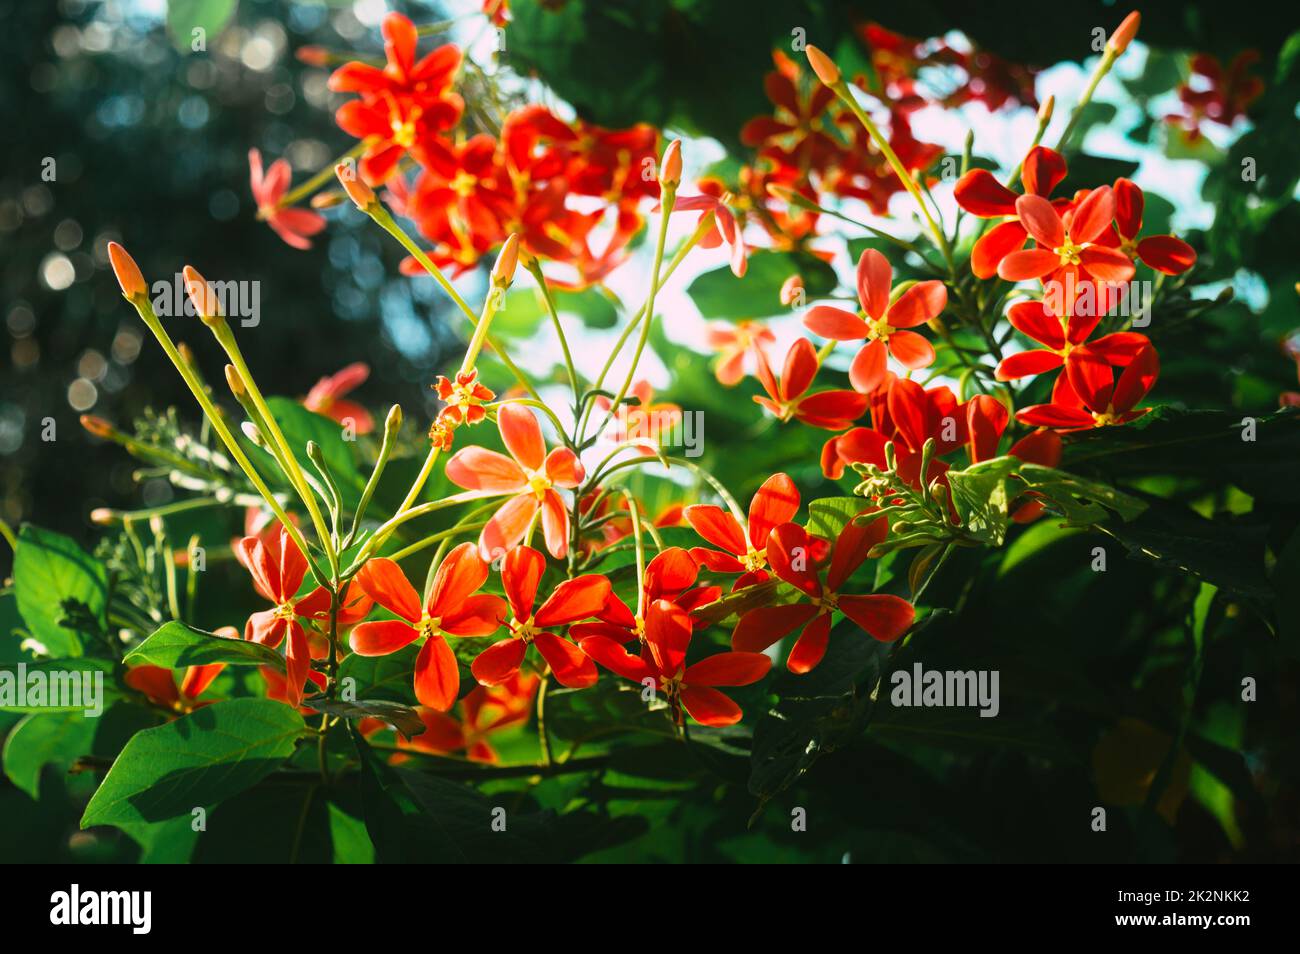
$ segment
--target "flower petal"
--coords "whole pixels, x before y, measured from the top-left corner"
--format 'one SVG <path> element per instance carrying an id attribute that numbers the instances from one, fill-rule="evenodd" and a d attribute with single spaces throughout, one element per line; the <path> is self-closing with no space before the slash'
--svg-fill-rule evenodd
<path id="1" fill-rule="evenodd" d="M 1008 381 L 1045 372 L 1062 366 L 1063 360 L 1060 355 L 1052 351 L 1036 349 L 1009 355 L 1000 362 L 995 372 L 995 376 L 998 381 Z"/>
<path id="2" fill-rule="evenodd" d="M 508 619 L 509 607 L 505 600 L 493 594 L 479 594 L 469 597 L 461 604 L 441 618 L 440 628 L 449 635 L 464 637 L 481 637 L 493 634 Z"/>
<path id="3" fill-rule="evenodd" d="M 684 686 L 680 698 L 683 708 L 699 724 L 710 727 L 723 727 L 735 724 L 743 717 L 743 711 L 734 701 L 716 689 L 700 686 Z"/>
<path id="4" fill-rule="evenodd" d="M 1030 194 L 1021 196 L 1016 203 L 1017 213 L 1021 222 L 1030 235 L 1043 249 L 1050 250 L 1062 246 L 1065 238 L 1065 230 L 1061 217 L 1051 203 L 1040 196 Z"/>
<path id="5" fill-rule="evenodd" d="M 954 198 L 960 207 L 970 213 L 982 218 L 988 218 L 1015 214 L 1016 194 L 1000 183 L 988 170 L 976 168 L 971 170 L 959 179 L 954 188 Z"/>
<path id="6" fill-rule="evenodd" d="M 1134 358 L 1121 375 L 1115 387 L 1112 400 L 1116 411 L 1122 413 L 1131 411 L 1138 402 L 1147 395 L 1159 374 L 1159 362 L 1158 355 L 1154 347 L 1148 344 Z"/>
<path id="7" fill-rule="evenodd" d="M 568 552 L 569 532 L 570 527 L 568 511 L 561 497 L 554 490 L 546 490 L 542 500 L 542 523 L 543 535 L 548 552 L 557 559 L 564 558 Z"/>
<path id="8" fill-rule="evenodd" d="M 488 564 L 479 555 L 473 543 L 462 543 L 447 554 L 435 573 L 428 603 L 429 616 L 437 618 L 445 616 L 460 608 L 470 595 L 484 584 L 488 576 Z"/>
<path id="9" fill-rule="evenodd" d="M 772 660 L 763 653 L 730 651 L 714 654 L 687 667 L 683 677 L 684 684 L 695 686 L 744 686 L 759 681 L 770 671 Z"/>
<path id="10" fill-rule="evenodd" d="M 808 330 L 821 337 L 839 341 L 863 340 L 869 332 L 869 326 L 858 316 L 839 308 L 823 305 L 812 307 L 804 316 L 803 323 Z"/>
<path id="11" fill-rule="evenodd" d="M 850 366 L 849 373 L 850 382 L 855 390 L 864 394 L 870 394 L 884 382 L 887 371 L 887 347 L 882 340 L 874 340 L 866 343 L 858 352 Z"/>
<path id="12" fill-rule="evenodd" d="M 350 633 L 349 642 L 353 652 L 361 656 L 381 656 L 390 654 L 413 642 L 419 635 L 418 631 L 404 622 L 393 620 L 383 620 L 359 623 Z"/>
<path id="13" fill-rule="evenodd" d="M 783 473 L 777 473 L 768 478 L 760 487 L 750 502 L 748 513 L 748 524 L 749 542 L 756 551 L 766 547 L 770 532 L 777 526 L 793 520 L 799 509 L 800 497 L 797 487 L 789 476 Z M 731 551 L 739 554 L 745 553 L 742 540 L 742 549 Z"/>
<path id="14" fill-rule="evenodd" d="M 1054 314 L 1040 301 L 1021 301 L 1011 306 L 1007 313 L 1007 319 L 1014 328 L 1032 340 L 1054 351 L 1062 350 L 1065 343 L 1065 337 L 1060 318 Z"/>
<path id="15" fill-rule="evenodd" d="M 527 477 L 516 461 L 502 454 L 475 445 L 460 449 L 447 462 L 445 470 L 447 478 L 459 486 L 469 490 L 482 490 L 492 492 L 514 492 L 527 488 Z"/>
<path id="16" fill-rule="evenodd" d="M 536 417 L 530 409 L 518 404 L 506 404 L 498 409 L 498 427 L 507 448 L 518 463 L 532 472 L 543 468 L 546 454 L 545 446 L 540 425 Z"/>
<path id="17" fill-rule="evenodd" d="M 580 643 L 581 650 L 598 664 L 625 678 L 639 682 L 656 675 L 646 661 L 639 656 L 632 655 L 618 642 L 608 637 L 596 635 L 582 639 Z"/>
<path id="18" fill-rule="evenodd" d="M 449 710 L 456 701 L 459 689 L 459 672 L 455 656 L 445 639 L 437 634 L 428 637 L 417 658 L 414 675 L 414 688 L 416 697 L 420 704 L 441 712 Z"/>
<path id="19" fill-rule="evenodd" d="M 971 267 L 974 274 L 981 279 L 989 279 L 997 275 L 999 265 L 1004 258 L 1013 252 L 1023 249 L 1029 235 L 1017 218 L 997 225 L 982 236 L 974 245 L 971 255 Z"/>
<path id="20" fill-rule="evenodd" d="M 914 607 L 904 599 L 890 594 L 873 594 L 860 596 L 856 595 L 841 596 L 838 601 L 839 609 L 876 640 L 883 642 L 893 642 L 903 635 L 912 624 L 915 617 Z"/>
<path id="21" fill-rule="evenodd" d="M 912 370 L 928 367 L 934 362 L 936 354 L 932 344 L 924 336 L 912 331 L 900 330 L 890 335 L 888 341 L 889 353 L 904 366 Z"/>
<path id="22" fill-rule="evenodd" d="M 564 625 L 595 616 L 603 609 L 611 591 L 610 582 L 605 576 L 589 574 L 564 581 L 557 585 L 553 593 L 537 611 L 535 621 L 538 626 L 545 627 Z"/>
<path id="23" fill-rule="evenodd" d="M 545 460 L 544 469 L 547 476 L 555 485 L 563 488 L 570 489 L 577 487 L 585 477 L 585 470 L 579 458 L 568 448 L 561 447 L 553 449 Z"/>
<path id="24" fill-rule="evenodd" d="M 831 614 L 823 612 L 806 627 L 792 648 L 787 658 L 786 665 L 790 673 L 805 674 L 817 666 L 824 656 L 827 647 L 831 623 Z"/>
<path id="25" fill-rule="evenodd" d="M 686 652 L 693 629 L 693 624 L 688 614 L 682 608 L 667 600 L 655 600 L 646 612 L 645 627 L 646 645 L 660 673 L 666 676 L 677 675 L 684 667 Z"/>
<path id="26" fill-rule="evenodd" d="M 1188 270 L 1195 264 L 1197 256 L 1193 248 L 1185 242 L 1171 235 L 1159 235 L 1140 240 L 1136 250 L 1140 259 L 1151 268 L 1169 275 L 1178 275 Z"/>
<path id="27" fill-rule="evenodd" d="M 545 558 L 541 553 L 530 547 L 520 546 L 508 552 L 502 565 L 502 584 L 515 619 L 525 620 L 532 616 L 538 587 L 545 570 Z"/>
<path id="28" fill-rule="evenodd" d="M 381 606 L 412 623 L 417 622 L 422 614 L 420 598 L 398 565 L 388 558 L 377 557 L 369 560 L 356 575 L 355 580 L 365 594 Z"/>
<path id="29" fill-rule="evenodd" d="M 1042 248 L 1014 251 L 1003 258 L 997 268 L 997 275 L 1005 280 L 1015 282 L 1042 278 L 1058 268 L 1060 263 L 1059 256 L 1055 253 Z"/>
<path id="30" fill-rule="evenodd" d="M 700 536 L 709 542 L 735 555 L 744 555 L 746 551 L 746 542 L 742 528 L 734 516 L 716 505 L 707 504 L 687 506 L 683 512 L 685 518 Z"/>
<path id="31" fill-rule="evenodd" d="M 888 310 L 888 323 L 895 328 L 910 328 L 926 322 L 938 316 L 947 305 L 947 289 L 941 281 L 931 280 L 917 283 L 908 288 Z"/>
<path id="32" fill-rule="evenodd" d="M 878 319 L 884 316 L 888 308 L 892 281 L 892 269 L 886 257 L 877 250 L 868 248 L 863 251 L 859 259 L 856 273 L 858 297 L 861 305 L 868 315 L 874 319 Z"/>
<path id="33" fill-rule="evenodd" d="M 1094 242 L 1111 224 L 1114 218 L 1115 210 L 1114 194 L 1109 186 L 1102 186 L 1091 191 L 1088 195 L 1074 210 L 1069 227 L 1071 240 L 1076 244 Z"/>
<path id="34" fill-rule="evenodd" d="M 500 641 L 482 651 L 473 661 L 470 668 L 475 678 L 481 685 L 494 686 L 505 682 L 518 673 L 526 653 L 527 643 L 522 639 L 511 637 Z"/>
<path id="35" fill-rule="evenodd" d="M 759 607 L 748 611 L 740 617 L 732 634 L 731 645 L 734 650 L 745 652 L 761 652 L 785 636 L 803 627 L 820 613 L 817 607 L 806 603 L 798 603 L 773 606 Z"/>
<path id="36" fill-rule="evenodd" d="M 550 667 L 558 682 L 568 688 L 580 689 L 593 685 L 598 679 L 598 673 L 592 659 L 581 651 L 579 647 L 567 640 L 548 632 L 538 632 L 534 638 L 534 644 L 541 655 Z"/>
<path id="37" fill-rule="evenodd" d="M 524 493 L 511 498 L 496 511 L 482 530 L 479 542 L 479 556 L 486 561 L 492 561 L 500 558 L 521 541 L 540 504 L 532 493 Z"/>

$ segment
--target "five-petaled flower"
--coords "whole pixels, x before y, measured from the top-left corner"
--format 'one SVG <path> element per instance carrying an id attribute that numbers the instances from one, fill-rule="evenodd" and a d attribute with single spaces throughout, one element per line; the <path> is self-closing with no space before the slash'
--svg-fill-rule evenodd
<path id="1" fill-rule="evenodd" d="M 545 557 L 535 549 L 521 545 L 506 555 L 502 567 L 502 583 L 513 615 L 507 624 L 511 635 L 481 652 L 470 667 L 479 684 L 491 686 L 500 685 L 518 674 L 530 644 L 535 647 L 562 686 L 585 689 L 599 678 L 594 666 L 575 644 L 549 630 L 592 617 L 602 610 L 610 594 L 610 580 L 600 575 L 584 575 L 560 582 L 541 606 L 536 606 L 537 593 L 546 569 Z"/>
<path id="2" fill-rule="evenodd" d="M 838 341 L 866 340 L 850 366 L 849 377 L 855 389 L 864 394 L 872 393 L 884 380 L 887 369 L 886 352 L 912 370 L 929 366 L 935 359 L 935 349 L 925 337 L 910 329 L 936 318 L 947 305 L 947 290 L 939 280 L 922 281 L 912 285 L 891 305 L 892 269 L 886 257 L 874 249 L 865 249 L 860 257 L 857 268 L 857 292 L 866 319 L 830 305 L 813 307 L 804 318 L 804 325 L 816 335 Z"/>
<path id="3" fill-rule="evenodd" d="M 684 511 L 685 518 L 701 537 L 723 550 L 696 547 L 690 551 L 692 558 L 716 572 L 741 574 L 733 586 L 734 591 L 768 579 L 766 550 L 769 534 L 772 529 L 793 519 L 799 508 L 800 497 L 794 482 L 784 472 L 768 477 L 751 500 L 745 527 L 729 512 L 715 505 L 707 504 L 687 506 Z"/>
<path id="4" fill-rule="evenodd" d="M 1063 282 L 1067 275 L 1072 275 L 1075 282 L 1089 281 L 1111 283 L 1127 282 L 1135 272 L 1133 264 L 1123 252 L 1099 243 L 1111 224 L 1115 211 L 1114 193 L 1109 186 L 1103 186 L 1090 192 L 1067 213 L 1068 222 L 1048 200 L 1036 195 L 1025 195 L 1016 200 L 1016 209 L 1021 223 L 1036 243 L 1036 248 L 1011 252 L 1002 259 L 997 270 L 999 277 L 1009 281 L 1040 279 Z"/>
<path id="5" fill-rule="evenodd" d="M 794 673 L 804 674 L 820 664 L 828 645 L 833 613 L 839 611 L 880 642 L 893 642 L 909 629 L 916 613 L 909 602 L 891 594 L 843 595 L 840 590 L 867 557 L 872 547 L 884 540 L 889 527 L 884 516 L 871 519 L 867 512 L 848 522 L 834 543 L 824 584 L 820 578 L 818 562 L 813 558 L 815 538 L 799 525 L 790 522 L 774 529 L 769 537 L 768 559 L 775 576 L 797 588 L 806 599 L 790 604 L 758 607 L 743 614 L 732 633 L 732 647 L 737 650 L 761 652 L 786 635 L 800 633 L 787 659 L 787 668 Z"/>
<path id="6" fill-rule="evenodd" d="M 1088 337 L 1099 324 L 1104 308 L 1092 308 L 1093 315 L 1084 315 L 1077 308 L 1065 321 L 1053 312 L 1046 301 L 1031 300 L 1018 302 L 1010 307 L 1006 316 L 1013 327 L 1043 347 L 1009 355 L 1000 362 L 995 372 L 997 380 L 1007 381 L 1038 374 L 1061 367 L 1071 359 L 1071 355 L 1086 342 L 1089 352 L 1102 357 L 1114 366 L 1126 366 L 1149 341 L 1145 336 L 1135 332 L 1115 332 L 1088 342 Z"/>
<path id="7" fill-rule="evenodd" d="M 570 522 L 567 507 L 555 488 L 576 489 L 585 476 L 585 469 L 576 454 L 568 448 L 556 448 L 547 453 L 540 425 L 531 411 L 519 404 L 505 404 L 498 411 L 498 427 L 510 457 L 475 445 L 463 448 L 447 462 L 446 475 L 451 481 L 468 490 L 512 495 L 489 520 L 480 535 L 479 548 L 482 559 L 489 561 L 497 559 L 522 541 L 539 510 L 547 550 L 558 559 L 567 554 Z"/>
<path id="8" fill-rule="evenodd" d="M 420 638 L 425 640 L 418 654 L 414 670 L 414 688 L 417 701 L 431 708 L 446 712 L 456 700 L 460 685 L 456 658 L 445 637 L 486 637 L 497 631 L 508 612 L 506 601 L 495 595 L 475 593 L 488 578 L 488 564 L 478 557 L 474 543 L 463 543 L 449 552 L 434 574 L 427 601 L 422 605 L 418 595 L 396 563 L 386 558 L 371 558 L 355 577 L 366 595 L 401 619 L 368 621 L 355 626 L 350 636 L 351 649 L 361 656 L 381 656 L 391 654 Z"/>
<path id="9" fill-rule="evenodd" d="M 1017 411 L 1016 418 L 1021 423 L 1067 431 L 1127 423 L 1145 414 L 1150 408 L 1136 409 L 1136 404 L 1146 396 L 1159 374 L 1159 360 L 1155 348 L 1148 345 L 1139 350 L 1115 381 L 1112 364 L 1104 356 L 1092 353 L 1086 345 L 1076 349 L 1055 383 L 1050 403 L 1030 406 Z"/>
<path id="10" fill-rule="evenodd" d="M 284 158 L 276 160 L 264 174 L 262 157 L 259 150 L 254 148 L 249 150 L 250 186 L 259 218 L 263 220 L 290 246 L 299 249 L 309 249 L 312 244 L 309 238 L 325 228 L 326 221 L 318 212 L 281 205 L 282 201 L 288 190 L 292 175 L 290 164 Z"/>
<path id="11" fill-rule="evenodd" d="M 655 600 L 646 611 L 644 645 L 637 656 L 628 652 L 620 642 L 601 635 L 590 636 L 580 641 L 583 652 L 612 672 L 664 694 L 675 721 L 680 724 L 682 709 L 700 724 L 707 726 L 727 726 L 738 722 L 743 714 L 739 706 L 716 688 L 749 685 L 763 678 L 770 671 L 771 659 L 759 652 L 720 652 L 687 666 L 686 657 L 693 629 L 691 618 L 685 610 L 668 600 Z"/>
<path id="12" fill-rule="evenodd" d="M 980 218 L 1008 218 L 984 234 L 976 241 L 971 253 L 971 269 L 978 278 L 987 279 L 994 277 L 1003 258 L 1023 248 L 1028 238 L 1028 233 L 1018 217 L 1016 206 L 1018 196 L 985 169 L 972 169 L 958 181 L 954 189 L 954 198 L 962 209 Z M 1067 175 L 1066 162 L 1060 154 L 1046 147 L 1034 146 L 1027 154 L 1021 166 L 1025 194 L 1046 198 Z"/>
<path id="13" fill-rule="evenodd" d="M 1120 251 L 1135 261 L 1139 260 L 1153 269 L 1168 275 L 1178 275 L 1190 269 L 1196 262 L 1196 253 L 1187 243 L 1170 234 L 1139 238 L 1143 220 L 1145 201 L 1143 191 L 1128 178 L 1116 179 L 1114 188 L 1115 204 L 1115 233 Z"/>
<path id="14" fill-rule="evenodd" d="M 771 412 L 782 422 L 793 418 L 815 427 L 837 431 L 849 427 L 867 408 L 867 396 L 850 390 L 827 390 L 811 394 L 806 393 L 821 366 L 816 351 L 807 339 L 799 338 L 787 354 L 780 378 L 774 376 L 763 352 L 757 351 L 759 380 L 768 396 L 754 395 L 753 400 Z"/>

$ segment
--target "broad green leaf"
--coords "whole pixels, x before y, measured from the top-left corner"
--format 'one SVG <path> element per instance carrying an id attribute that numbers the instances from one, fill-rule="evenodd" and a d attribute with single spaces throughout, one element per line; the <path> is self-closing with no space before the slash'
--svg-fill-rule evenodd
<path id="1" fill-rule="evenodd" d="M 364 483 L 357 470 L 352 446 L 343 438 L 344 430 L 338 422 L 308 410 L 294 400 L 281 397 L 267 398 L 267 403 L 305 473 L 314 476 L 315 470 L 306 453 L 307 441 L 313 441 L 320 446 L 325 461 L 346 502 L 350 503 L 359 498 L 360 490 Z"/>
<path id="2" fill-rule="evenodd" d="M 83 828 L 95 825 L 160 821 L 204 806 L 212 806 L 249 787 L 276 769 L 292 752 L 296 741 L 306 728 L 298 710 L 270 699 L 244 698 L 215 703 L 169 723 L 137 734 L 119 755 L 87 807 L 81 822 Z"/>
<path id="3" fill-rule="evenodd" d="M 167 28 L 177 48 L 183 52 L 193 51 L 198 38 L 202 36 L 204 50 L 211 50 L 216 39 L 235 13 L 238 0 L 167 0 Z M 203 31 L 199 35 L 194 31 Z"/>
<path id="4" fill-rule="evenodd" d="M 84 552 L 71 538 L 26 523 L 20 530 L 14 561 L 14 577 L 19 611 L 32 634 L 53 656 L 78 656 L 82 654 L 82 639 L 75 631 L 59 624 L 66 616 L 65 601 L 74 601 L 85 606 L 93 616 L 102 616 L 107 602 L 107 574 L 103 564 Z"/>
<path id="5" fill-rule="evenodd" d="M 1062 512 L 1070 526 L 1085 526 L 1106 521 L 1112 512 L 1126 521 L 1132 520 L 1147 509 L 1147 504 L 1139 499 L 1100 482 L 1089 480 L 1058 470 L 1029 463 L 1022 463 L 1014 474 L 1029 487 L 1046 498 Z"/>
<path id="6" fill-rule="evenodd" d="M 60 711 L 70 712 L 102 708 L 111 699 L 121 694 L 121 690 L 112 679 L 114 665 L 111 661 L 93 657 L 75 657 L 70 659 L 50 660 L 0 665 L 0 710 L 20 712 L 46 713 Z"/>
<path id="7" fill-rule="evenodd" d="M 779 301 L 780 288 L 787 278 L 797 273 L 803 276 L 808 300 L 829 295 L 836 286 L 836 277 L 830 266 L 816 258 L 792 253 L 759 251 L 752 254 L 744 278 L 737 278 L 727 266 L 701 274 L 692 282 L 687 291 L 705 318 L 746 319 L 780 314 L 787 309 Z"/>
<path id="8" fill-rule="evenodd" d="M 821 498 L 811 501 L 808 505 L 809 516 L 806 528 L 808 532 L 833 542 L 837 539 L 844 528 L 855 516 L 869 508 L 870 504 L 860 497 L 842 496 Z"/>
<path id="9" fill-rule="evenodd" d="M 41 771 L 46 764 L 70 765 L 78 756 L 90 754 L 97 723 L 80 712 L 58 712 L 49 714 L 34 714 L 26 716 L 6 738 L 3 751 L 4 774 L 19 788 L 35 799 L 39 798 L 39 784 Z"/>
<path id="10" fill-rule="evenodd" d="M 962 471 L 949 471 L 947 475 L 953 504 L 967 531 L 990 545 L 1000 546 L 1004 541 L 1008 525 L 1008 500 L 1005 477 L 1017 468 L 1019 461 L 1010 456 L 991 459 L 971 466 Z"/>
<path id="11" fill-rule="evenodd" d="M 419 652 L 419 646 L 409 645 L 387 655 L 376 657 L 363 656 L 353 653 L 344 658 L 339 669 L 340 686 L 354 698 L 381 700 L 412 706 L 417 704 L 414 694 L 413 677 L 415 662 Z"/>
<path id="12" fill-rule="evenodd" d="M 177 669 L 195 665 L 206 665 L 220 663 L 231 665 L 267 665 L 283 672 L 286 665 L 281 655 L 265 645 L 251 641 L 226 637 L 191 627 L 179 621 L 171 621 L 163 625 L 126 656 L 124 661 L 130 664 L 148 664 L 170 669 Z"/>

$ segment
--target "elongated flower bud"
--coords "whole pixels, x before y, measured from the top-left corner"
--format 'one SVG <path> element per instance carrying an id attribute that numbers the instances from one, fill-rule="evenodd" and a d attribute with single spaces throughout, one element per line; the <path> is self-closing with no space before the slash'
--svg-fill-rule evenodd
<path id="1" fill-rule="evenodd" d="M 661 187 L 675 188 L 681 181 L 682 170 L 681 147 L 680 140 L 673 140 L 667 147 L 662 160 L 658 179 Z"/>
<path id="2" fill-rule="evenodd" d="M 232 364 L 226 364 L 224 370 L 228 386 L 233 394 L 238 398 L 246 394 L 246 387 L 237 369 Z"/>
<path id="3" fill-rule="evenodd" d="M 1050 122 L 1054 111 L 1055 99 L 1054 95 L 1049 95 L 1047 99 L 1041 104 L 1037 117 L 1038 123 L 1043 126 Z"/>
<path id="4" fill-rule="evenodd" d="M 368 211 L 377 201 L 373 190 L 358 178 L 355 168 L 351 165 L 346 163 L 340 163 L 335 166 L 336 175 L 347 194 L 361 211 Z"/>
<path id="5" fill-rule="evenodd" d="M 805 50 L 809 63 L 814 72 L 823 84 L 833 87 L 841 82 L 841 72 L 831 58 L 814 45 L 808 45 Z"/>
<path id="6" fill-rule="evenodd" d="M 108 439 L 112 437 L 114 433 L 114 429 L 110 423 L 104 419 L 93 415 L 81 415 L 80 422 L 83 428 L 92 435 L 102 438 Z"/>
<path id="7" fill-rule="evenodd" d="M 504 289 L 509 287 L 512 282 L 517 266 L 519 251 L 519 236 L 515 233 L 511 233 L 501 248 L 491 273 L 491 284 L 495 287 Z"/>
<path id="8" fill-rule="evenodd" d="M 1108 45 L 1116 55 L 1123 53 L 1137 34 L 1141 19 L 1139 11 L 1133 11 L 1124 19 L 1109 39 Z"/>
<path id="9" fill-rule="evenodd" d="M 115 519 L 115 512 L 109 508 L 101 508 L 92 509 L 89 518 L 92 524 L 99 526 L 107 526 L 112 524 Z"/>
<path id="10" fill-rule="evenodd" d="M 109 241 L 108 250 L 111 264 L 124 296 L 129 300 L 145 297 L 147 293 L 147 287 L 142 274 L 134 260 L 120 243 Z"/>
<path id="11" fill-rule="evenodd" d="M 326 209 L 335 207 L 344 202 L 347 198 L 344 193 L 337 190 L 330 190 L 316 194 L 311 198 L 310 204 L 313 209 Z"/>
<path id="12" fill-rule="evenodd" d="M 397 433 L 401 426 L 403 418 L 402 411 L 400 405 L 394 404 L 390 409 L 385 420 L 384 429 L 385 435 L 393 435 Z"/>
<path id="13" fill-rule="evenodd" d="M 187 293 L 199 316 L 206 325 L 213 326 L 224 321 L 216 294 L 200 273 L 190 265 L 186 265 L 182 271 Z"/>

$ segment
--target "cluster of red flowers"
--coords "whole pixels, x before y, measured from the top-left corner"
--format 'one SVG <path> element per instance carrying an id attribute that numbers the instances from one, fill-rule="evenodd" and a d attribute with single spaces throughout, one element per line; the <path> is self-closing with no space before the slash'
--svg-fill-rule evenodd
<path id="1" fill-rule="evenodd" d="M 1166 116 L 1166 122 L 1178 129 L 1187 140 L 1194 143 L 1203 137 L 1202 123 L 1209 121 L 1230 128 L 1237 119 L 1245 115 L 1249 106 L 1263 94 L 1265 87 L 1263 80 L 1249 74 L 1250 68 L 1261 59 L 1258 50 L 1247 50 L 1237 54 L 1226 68 L 1219 60 L 1210 54 L 1198 53 L 1191 58 L 1189 79 L 1178 87 L 1178 95 L 1183 112 Z"/>

